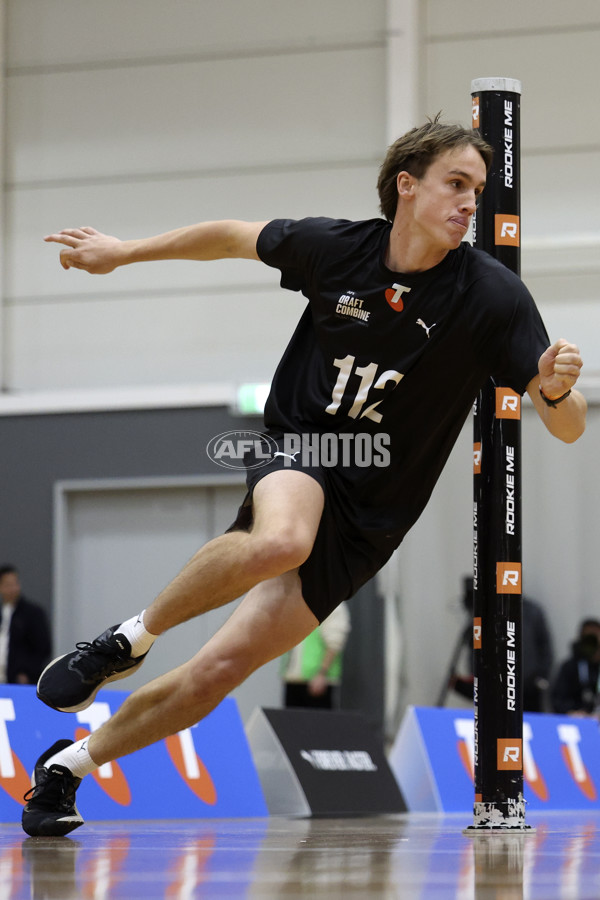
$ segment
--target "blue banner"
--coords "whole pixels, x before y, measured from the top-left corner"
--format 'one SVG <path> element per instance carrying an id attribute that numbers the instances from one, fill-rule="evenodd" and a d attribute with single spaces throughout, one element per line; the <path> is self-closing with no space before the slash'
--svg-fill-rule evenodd
<path id="1" fill-rule="evenodd" d="M 106 764 L 84 779 L 78 791 L 77 806 L 87 820 L 265 817 L 268 813 L 235 700 L 227 698 L 199 724 L 115 762 Z M 31 772 L 38 757 L 57 740 L 63 738 L 77 740 L 94 731 L 114 713 L 127 697 L 127 691 L 102 690 L 88 709 L 73 715 L 55 712 L 36 699 L 34 686 L 0 685 L 0 822 L 14 822 L 20 819 L 24 793 L 29 789 Z"/>
<path id="2" fill-rule="evenodd" d="M 524 796 L 529 810 L 600 810 L 600 731 L 596 719 L 531 713 L 524 716 L 522 741 L 504 742 L 496 748 L 499 768 L 523 766 Z M 472 810 L 474 799 L 474 759 L 477 749 L 474 744 L 473 712 L 467 710 L 411 707 L 407 711 L 390 755 L 390 763 L 411 811 L 431 811 L 460 812 Z"/>

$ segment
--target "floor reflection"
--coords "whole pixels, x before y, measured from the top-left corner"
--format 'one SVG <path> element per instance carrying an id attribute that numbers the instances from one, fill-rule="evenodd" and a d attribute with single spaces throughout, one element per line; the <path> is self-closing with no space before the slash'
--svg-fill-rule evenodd
<path id="1" fill-rule="evenodd" d="M 582 900 L 600 897 L 600 815 L 576 813 L 530 816 L 528 822 L 536 828 L 531 834 L 463 834 L 464 816 L 413 815 L 357 819 L 272 819 L 126 823 L 87 825 L 71 838 L 26 838 L 16 826 L 0 826 L 0 900 L 74 900 L 79 897 L 106 900 L 221 898 L 359 898 L 490 900 Z"/>

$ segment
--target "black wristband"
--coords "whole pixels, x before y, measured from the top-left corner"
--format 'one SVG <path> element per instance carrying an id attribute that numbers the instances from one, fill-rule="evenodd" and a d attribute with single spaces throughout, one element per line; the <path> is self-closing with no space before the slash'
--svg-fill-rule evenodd
<path id="1" fill-rule="evenodd" d="M 555 408 L 564 400 L 571 394 L 571 389 L 567 390 L 564 394 L 557 398 L 553 399 L 548 398 L 544 393 L 540 385 L 539 391 L 541 397 L 548 407 Z"/>

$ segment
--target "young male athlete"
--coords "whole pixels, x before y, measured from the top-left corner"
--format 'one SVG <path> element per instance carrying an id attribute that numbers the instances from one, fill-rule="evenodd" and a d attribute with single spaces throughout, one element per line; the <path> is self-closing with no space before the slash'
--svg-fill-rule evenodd
<path id="1" fill-rule="evenodd" d="M 381 169 L 378 186 L 384 219 L 353 222 L 321 218 L 251 223 L 236 221 L 206 222 L 143 240 L 122 241 L 89 228 L 68 229 L 45 239 L 62 244 L 61 265 L 103 275 L 122 265 L 149 260 L 242 258 L 259 260 L 281 271 L 281 287 L 302 292 L 309 302 L 275 374 L 265 412 L 265 433 L 277 444 L 268 463 L 256 468 L 248 458 L 248 494 L 233 529 L 205 545 L 147 609 L 48 665 L 38 682 L 38 696 L 48 705 L 67 712 L 86 708 L 102 685 L 136 671 L 158 635 L 192 617 L 246 595 L 226 623 L 191 660 L 132 693 L 107 723 L 81 742 L 59 741 L 38 759 L 22 827 L 31 835 L 65 834 L 84 823 L 74 803 L 81 778 L 101 765 L 195 724 L 258 667 L 298 644 L 339 604 L 379 570 L 420 515 L 481 386 L 493 375 L 522 395 L 526 389 L 549 432 L 567 442 L 575 441 L 585 429 L 586 402 L 574 387 L 583 364 L 577 346 L 561 339 L 551 345 L 533 299 L 517 276 L 464 241 L 491 159 L 490 147 L 474 132 L 435 121 L 414 129 L 391 146 Z M 316 436 L 339 442 L 337 465 L 323 464 L 313 451 Z M 359 450 L 369 443 L 383 451 L 367 465 Z"/>

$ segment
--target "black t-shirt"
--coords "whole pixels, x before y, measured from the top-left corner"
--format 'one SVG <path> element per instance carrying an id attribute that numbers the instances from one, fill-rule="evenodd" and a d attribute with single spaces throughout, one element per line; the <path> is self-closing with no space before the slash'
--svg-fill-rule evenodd
<path id="1" fill-rule="evenodd" d="M 349 517 L 368 530 L 388 532 L 400 540 L 422 511 L 479 391 L 490 376 L 521 394 L 538 371 L 538 358 L 550 343 L 535 303 L 520 279 L 490 256 L 464 243 L 435 267 L 420 273 L 397 273 L 385 267 L 391 225 L 381 219 L 356 222 L 323 218 L 272 221 L 262 230 L 256 247 L 261 260 L 281 271 L 281 287 L 302 292 L 309 301 L 277 369 L 265 409 L 265 425 L 271 434 L 300 433 L 369 434 L 374 441 L 385 434 L 390 463 L 384 467 L 343 465 L 325 469 L 328 485 Z"/>

